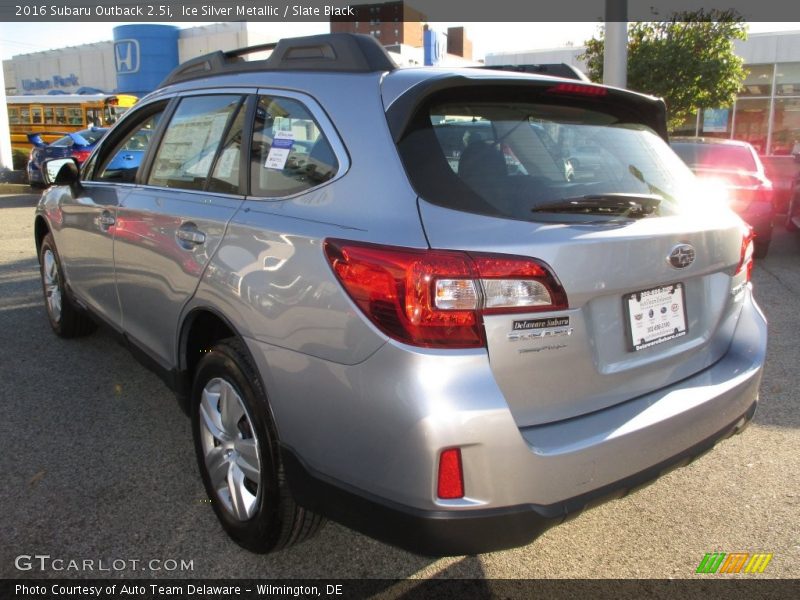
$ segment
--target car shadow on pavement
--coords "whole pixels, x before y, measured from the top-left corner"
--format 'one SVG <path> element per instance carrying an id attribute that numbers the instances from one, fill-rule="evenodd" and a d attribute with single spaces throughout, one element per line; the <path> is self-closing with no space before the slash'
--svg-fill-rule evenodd
<path id="1" fill-rule="evenodd" d="M 0 472 L 4 472 L 4 484 L 0 489 L 0 529 L 5 543 L 0 546 L 0 577 L 14 576 L 13 558 L 25 548 L 64 558 L 93 557 L 190 560 L 193 569 L 184 572 L 136 571 L 117 574 L 132 577 L 252 578 L 325 578 L 386 579 L 377 592 L 430 567 L 436 560 L 391 547 L 331 522 L 316 537 L 300 545 L 267 556 L 252 554 L 235 545 L 225 534 L 214 515 L 197 470 L 190 423 L 165 385 L 154 375 L 134 361 L 129 352 L 102 328 L 88 337 L 67 341 L 52 334 L 43 304 L 36 261 L 32 256 L 18 261 L 0 262 L 0 380 L 10 383 L 0 393 L 5 410 L 0 429 L 4 447 L 16 449 L 14 453 L 0 453 Z M 76 572 L 69 577 L 97 577 L 96 572 Z M 58 572 L 43 572 L 36 576 L 49 577 L 64 576 Z"/>
<path id="2" fill-rule="evenodd" d="M 40 194 L 34 193 L 27 193 L 23 194 L 0 195 L 0 209 L 9 208 L 35 207 L 40 197 Z"/>
<path id="3" fill-rule="evenodd" d="M 800 234 L 775 228 L 769 254 L 765 259 L 756 261 L 752 278 L 755 298 L 768 319 L 768 339 L 767 358 L 760 390 L 760 401 L 753 425 L 784 428 L 800 428 L 800 397 L 797 393 L 797 375 L 800 362 L 800 347 L 797 336 L 797 316 L 800 312 Z"/>

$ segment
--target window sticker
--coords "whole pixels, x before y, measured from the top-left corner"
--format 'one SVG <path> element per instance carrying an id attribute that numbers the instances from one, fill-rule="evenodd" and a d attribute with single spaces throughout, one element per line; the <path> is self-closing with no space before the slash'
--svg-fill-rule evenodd
<path id="1" fill-rule="evenodd" d="M 294 133 L 290 131 L 277 131 L 265 162 L 265 168 L 279 170 L 283 170 L 293 146 L 294 142 Z"/>
<path id="2" fill-rule="evenodd" d="M 226 148 L 223 152 L 218 161 L 215 174 L 216 178 L 229 179 L 232 175 L 234 166 L 238 160 L 239 156 L 238 148 Z"/>

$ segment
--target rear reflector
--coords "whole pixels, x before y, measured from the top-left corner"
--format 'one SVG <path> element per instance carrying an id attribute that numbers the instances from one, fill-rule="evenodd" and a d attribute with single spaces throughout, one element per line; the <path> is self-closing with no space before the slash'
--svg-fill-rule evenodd
<path id="1" fill-rule="evenodd" d="M 740 261 L 735 272 L 734 276 L 738 275 L 743 272 L 746 274 L 746 282 L 750 282 L 753 265 L 754 241 L 754 235 L 753 228 L 746 224 L 743 229 L 743 234 L 740 257 Z"/>
<path id="2" fill-rule="evenodd" d="M 396 340 L 417 346 L 441 348 L 473 348 L 485 346 L 482 315 L 493 314 L 562 310 L 568 307 L 566 295 L 561 285 L 547 266 L 536 259 L 513 256 L 393 247 L 342 240 L 326 240 L 323 248 L 334 272 L 348 294 L 364 314 L 382 331 Z"/>
<path id="3" fill-rule="evenodd" d="M 438 473 L 437 488 L 437 496 L 441 499 L 459 499 L 464 497 L 464 486 L 461 456 L 461 450 L 458 448 L 453 448 L 442 451 L 440 456 Z"/>

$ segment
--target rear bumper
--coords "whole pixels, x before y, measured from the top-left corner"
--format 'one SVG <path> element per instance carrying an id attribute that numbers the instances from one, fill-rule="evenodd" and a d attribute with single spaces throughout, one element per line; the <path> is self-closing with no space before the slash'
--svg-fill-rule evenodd
<path id="1" fill-rule="evenodd" d="M 602 410 L 569 419 L 530 427 L 518 427 L 494 378 L 484 352 L 425 352 L 388 343 L 359 365 L 339 365 L 251 341 L 251 350 L 263 375 L 283 447 L 288 483 L 300 504 L 369 535 L 425 555 L 473 554 L 526 544 L 549 527 L 595 503 L 623 495 L 669 469 L 684 464 L 744 426 L 754 414 L 766 351 L 766 320 L 747 289 L 729 349 L 719 361 L 684 380 Z M 441 500 L 436 497 L 437 460 L 442 448 L 457 447 L 462 449 L 466 498 L 459 500 Z"/>
<path id="2" fill-rule="evenodd" d="M 41 171 L 38 167 L 29 163 L 27 167 L 27 172 L 28 178 L 30 182 L 43 183 L 43 179 Z"/>
<path id="3" fill-rule="evenodd" d="M 311 472 L 290 449 L 284 447 L 282 454 L 286 477 L 296 501 L 303 506 L 371 537 L 421 555 L 432 556 L 470 555 L 518 547 L 528 544 L 548 529 L 585 510 L 611 500 L 623 497 L 655 480 L 667 472 L 687 464 L 709 450 L 718 442 L 742 430 L 755 414 L 757 401 L 746 412 L 723 429 L 678 454 L 635 474 L 587 493 L 550 505 L 529 504 L 490 509 L 481 509 L 465 511 L 421 510 L 406 506 L 331 482 L 322 475 Z"/>

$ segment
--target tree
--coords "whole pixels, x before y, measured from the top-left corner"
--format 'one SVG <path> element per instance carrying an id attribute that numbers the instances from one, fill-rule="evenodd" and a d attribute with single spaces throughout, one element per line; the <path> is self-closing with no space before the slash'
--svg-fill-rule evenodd
<path id="1" fill-rule="evenodd" d="M 742 59 L 735 54 L 733 40 L 746 40 L 746 26 L 744 20 L 735 10 L 706 10 L 678 12 L 669 21 L 637 22 L 628 24 L 628 89 L 664 98 L 668 109 L 668 127 L 673 130 L 695 111 L 707 108 L 724 108 L 731 107 L 746 75 Z M 604 32 L 601 27 L 599 35 L 586 42 L 586 51 L 580 57 L 587 61 L 590 79 L 602 82 L 603 72 Z"/>

